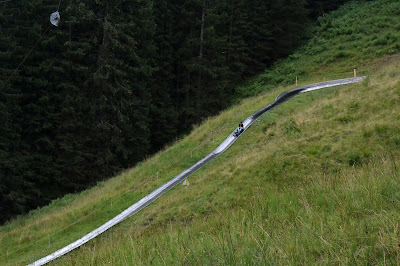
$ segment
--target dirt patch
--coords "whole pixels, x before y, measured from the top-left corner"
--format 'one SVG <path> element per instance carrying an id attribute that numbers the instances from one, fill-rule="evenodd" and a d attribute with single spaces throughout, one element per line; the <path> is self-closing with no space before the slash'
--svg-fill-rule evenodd
<path id="1" fill-rule="evenodd" d="M 305 119 L 300 118 L 296 120 L 295 123 L 298 127 L 299 126 L 303 124 L 304 120 Z"/>

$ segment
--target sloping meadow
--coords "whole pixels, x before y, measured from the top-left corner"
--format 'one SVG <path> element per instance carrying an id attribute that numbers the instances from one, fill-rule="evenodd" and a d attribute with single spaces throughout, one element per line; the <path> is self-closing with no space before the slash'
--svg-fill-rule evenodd
<path id="1" fill-rule="evenodd" d="M 400 63 L 396 61 L 385 66 L 373 77 L 361 84 L 339 87 L 300 95 L 278 107 L 264 116 L 242 136 L 231 149 L 190 178 L 190 187 L 177 187 L 134 217 L 77 251 L 61 259 L 55 263 L 98 264 L 234 264 L 238 263 L 295 264 L 325 263 L 330 264 L 396 264 L 400 262 L 399 233 L 400 176 L 399 164 L 400 148 Z"/>

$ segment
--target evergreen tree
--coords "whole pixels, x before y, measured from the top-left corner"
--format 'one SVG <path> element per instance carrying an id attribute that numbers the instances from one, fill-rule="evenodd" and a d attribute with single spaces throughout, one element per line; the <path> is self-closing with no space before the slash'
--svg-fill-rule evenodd
<path id="1" fill-rule="evenodd" d="M 173 100 L 176 96 L 174 82 L 175 78 L 174 69 L 174 62 L 173 32 L 172 25 L 173 15 L 171 11 L 171 7 L 169 1 L 163 0 L 154 0 L 154 12 L 156 27 L 156 32 L 154 40 L 157 50 L 155 58 L 156 67 L 153 77 L 158 77 L 158 82 L 151 82 L 151 95 L 150 118 L 151 116 L 150 128 L 152 151 L 156 151 L 177 135 L 178 121 L 178 110 Z"/>
<path id="2" fill-rule="evenodd" d="M 271 18 L 273 22 L 272 29 L 273 41 L 272 46 L 278 48 L 273 56 L 273 60 L 277 60 L 277 59 L 287 55 L 299 44 L 303 35 L 305 27 L 307 26 L 309 10 L 307 9 L 305 0 L 273 0 L 270 7 L 271 9 L 272 17 Z"/>
<path id="3" fill-rule="evenodd" d="M 62 121 L 57 130 L 57 160 L 56 165 L 61 174 L 57 178 L 63 186 L 59 189 L 66 192 L 73 192 L 81 190 L 94 183 L 113 171 L 107 171 L 109 165 L 95 165 L 99 159 L 91 145 L 95 138 L 94 127 L 90 122 L 90 112 L 93 104 L 90 97 L 90 88 L 87 84 L 97 60 L 96 52 L 99 46 L 100 32 L 97 13 L 99 7 L 92 1 L 75 1 L 70 0 L 64 8 L 63 17 L 59 25 L 59 36 L 58 40 L 60 44 L 59 49 L 60 56 L 59 61 L 63 78 L 59 80 L 60 96 L 62 100 L 59 111 Z"/>
<path id="4" fill-rule="evenodd" d="M 154 27 L 150 26 L 154 24 L 151 9 L 152 2 L 148 1 L 103 1 L 104 9 L 102 29 L 103 33 L 96 70 L 90 80 L 91 96 L 93 108 L 90 113 L 97 132 L 97 140 L 103 143 L 102 154 L 97 157 L 104 158 L 106 165 L 119 165 L 126 167 L 142 158 L 149 150 L 149 128 L 150 82 L 154 67 L 151 60 L 154 56 L 155 49 L 153 43 Z M 98 145 L 94 145 L 97 149 Z"/>
<path id="5" fill-rule="evenodd" d="M 324 13 L 328 12 L 337 8 L 345 3 L 349 1 L 350 0 L 333 0 L 329 1 L 319 0 L 310 0 L 306 1 L 308 2 L 309 9 L 311 12 L 311 17 L 316 18 L 324 15 Z"/>

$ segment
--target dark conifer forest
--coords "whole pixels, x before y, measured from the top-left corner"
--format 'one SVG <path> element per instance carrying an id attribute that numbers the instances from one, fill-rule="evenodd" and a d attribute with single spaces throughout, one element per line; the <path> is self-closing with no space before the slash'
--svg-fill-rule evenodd
<path id="1" fill-rule="evenodd" d="M 0 224 L 63 195 L 83 190 L 135 164 L 191 129 L 193 125 L 229 106 L 238 96 L 233 93 L 236 84 L 262 71 L 277 60 L 290 54 L 305 38 L 307 30 L 316 18 L 346 2 L 342 0 L 333 1 L 311 0 L 117 0 L 61 0 L 60 5 L 61 23 L 56 27 L 50 24 L 48 15 L 57 10 L 58 0 L 15 0 L 0 4 Z"/>

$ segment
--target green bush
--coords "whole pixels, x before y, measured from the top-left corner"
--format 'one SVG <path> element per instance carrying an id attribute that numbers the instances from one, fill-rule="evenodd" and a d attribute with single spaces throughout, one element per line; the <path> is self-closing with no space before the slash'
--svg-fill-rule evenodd
<path id="1" fill-rule="evenodd" d="M 347 154 L 348 164 L 350 166 L 358 166 L 362 165 L 362 156 L 357 152 L 351 152 Z"/>

